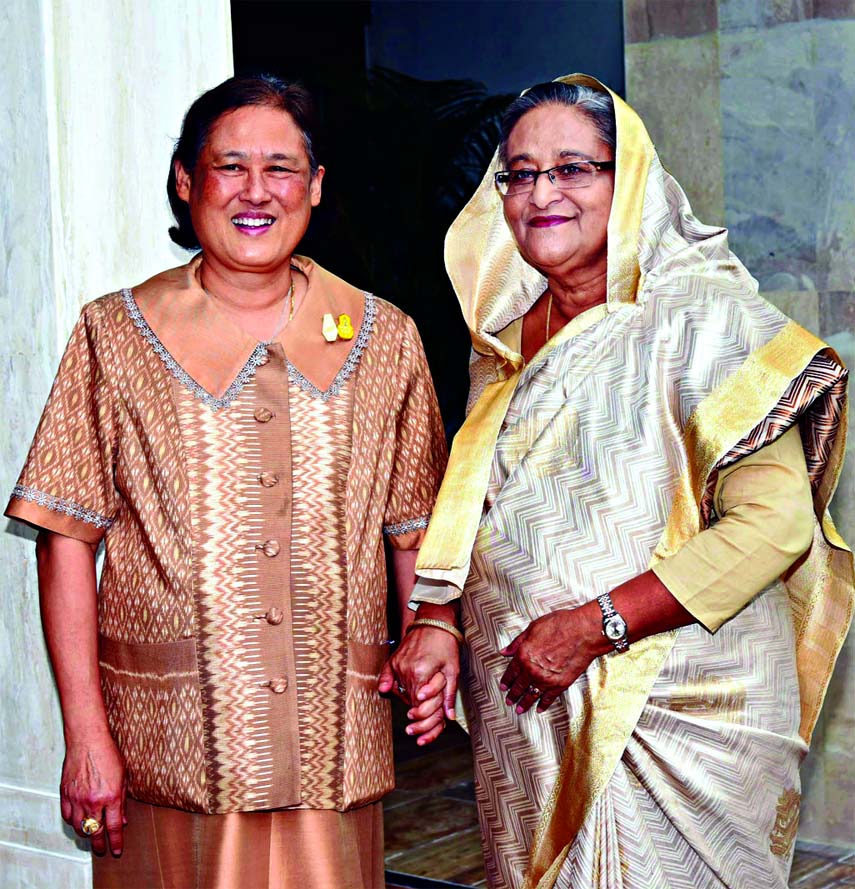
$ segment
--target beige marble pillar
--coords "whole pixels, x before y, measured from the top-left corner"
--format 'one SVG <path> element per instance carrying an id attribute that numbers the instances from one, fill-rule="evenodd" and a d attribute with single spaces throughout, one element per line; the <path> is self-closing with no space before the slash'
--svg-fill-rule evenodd
<path id="1" fill-rule="evenodd" d="M 729 227 L 732 248 L 759 280 L 762 295 L 835 347 L 850 368 L 855 367 L 855 140 L 855 0 L 625 0 L 625 51 L 627 98 L 647 122 L 664 164 L 682 183 L 699 218 Z M 851 632 L 837 665 L 811 751 L 802 770 L 804 790 L 800 839 L 847 848 L 855 847 L 855 638 Z M 855 541 L 855 451 L 852 446 L 832 511 L 839 528 L 851 546 Z"/>
<path id="2" fill-rule="evenodd" d="M 183 253 L 170 245 L 165 185 L 172 140 L 178 135 L 183 112 L 195 95 L 230 75 L 232 66 L 229 0 L 147 0 L 143 4 L 108 0 L 7 0 L 0 5 L 0 145 L 0 316 L 2 323 L 0 373 L 3 407 L 0 429 L 0 498 L 5 502 L 26 452 L 69 331 L 82 302 L 181 262 Z M 3 519 L 0 540 L 0 694 L 0 881 L 4 887 L 89 887 L 89 860 L 60 819 L 57 788 L 63 748 L 58 706 L 39 625 L 32 533 Z"/>

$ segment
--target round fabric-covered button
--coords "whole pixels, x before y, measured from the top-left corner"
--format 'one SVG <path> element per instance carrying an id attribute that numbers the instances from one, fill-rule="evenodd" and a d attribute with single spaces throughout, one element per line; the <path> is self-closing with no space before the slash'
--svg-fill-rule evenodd
<path id="1" fill-rule="evenodd" d="M 281 547 L 278 541 L 274 540 L 268 540 L 263 543 L 256 545 L 256 549 L 261 550 L 267 557 L 272 558 L 277 556 L 281 550 Z"/>
<path id="2" fill-rule="evenodd" d="M 265 614 L 266 621 L 271 625 L 277 625 L 281 624 L 284 618 L 284 614 L 283 610 L 275 606 L 271 606 Z"/>
<path id="3" fill-rule="evenodd" d="M 267 683 L 267 684 L 271 691 L 276 694 L 282 694 L 287 690 L 288 684 L 287 678 L 283 676 L 271 678 Z"/>

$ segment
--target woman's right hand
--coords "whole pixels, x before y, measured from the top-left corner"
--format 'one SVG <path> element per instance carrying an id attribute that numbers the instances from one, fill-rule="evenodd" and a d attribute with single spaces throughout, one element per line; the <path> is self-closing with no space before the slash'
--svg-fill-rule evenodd
<path id="1" fill-rule="evenodd" d="M 67 742 L 60 786 L 61 813 L 64 820 L 69 823 L 78 835 L 91 841 L 93 851 L 101 856 L 106 853 L 108 845 L 113 855 L 120 856 L 123 849 L 123 832 L 127 821 L 125 815 L 126 775 L 125 767 L 117 747 L 111 736 L 107 734 L 94 739 Z M 101 830 L 91 835 L 86 835 L 80 827 L 85 818 L 94 818 L 101 823 Z"/>
<path id="2" fill-rule="evenodd" d="M 435 740 L 444 729 L 446 718 L 454 720 L 456 716 L 455 705 L 459 673 L 459 646 L 454 636 L 442 629 L 426 626 L 417 626 L 408 632 L 398 650 L 391 659 L 392 669 L 407 690 L 411 708 L 406 715 L 411 721 L 406 731 L 417 738 L 417 744 L 423 746 Z"/>
<path id="3" fill-rule="evenodd" d="M 417 737 L 417 743 L 422 746 L 436 739 L 443 730 L 446 718 L 455 719 L 455 702 L 459 672 L 459 650 L 457 640 L 449 633 L 439 628 L 419 626 L 406 633 L 399 648 L 386 664 L 380 678 L 380 692 L 390 692 L 399 682 L 404 691 L 400 696 L 410 703 L 408 733 Z"/>
<path id="4" fill-rule="evenodd" d="M 100 855 L 106 852 L 108 838 L 111 852 L 117 856 L 122 853 L 125 818 L 125 770 L 123 760 L 110 733 L 101 687 L 98 654 L 97 593 L 95 557 L 96 545 L 42 529 L 38 536 L 36 546 L 41 612 L 46 641 L 60 697 L 66 745 L 60 788 L 62 818 L 80 835 L 90 839 L 94 851 Z M 100 821 L 101 829 L 88 837 L 82 832 L 81 823 L 86 817 Z"/>

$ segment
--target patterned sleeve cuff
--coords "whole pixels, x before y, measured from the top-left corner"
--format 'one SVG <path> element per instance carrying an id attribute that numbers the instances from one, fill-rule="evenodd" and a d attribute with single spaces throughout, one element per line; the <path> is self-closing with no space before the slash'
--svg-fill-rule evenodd
<path id="1" fill-rule="evenodd" d="M 400 522 L 384 525 L 383 530 L 389 544 L 393 549 L 405 551 L 419 549 L 426 533 L 430 517 L 429 514 Z"/>
<path id="2" fill-rule="evenodd" d="M 383 531 L 385 535 L 396 536 L 406 534 L 414 531 L 426 529 L 429 523 L 430 515 L 426 515 L 409 519 L 404 521 L 383 526 Z"/>
<path id="3" fill-rule="evenodd" d="M 69 499 L 58 497 L 26 485 L 16 484 L 5 513 L 9 517 L 21 520 L 40 528 L 93 543 L 100 541 L 114 520 Z"/>

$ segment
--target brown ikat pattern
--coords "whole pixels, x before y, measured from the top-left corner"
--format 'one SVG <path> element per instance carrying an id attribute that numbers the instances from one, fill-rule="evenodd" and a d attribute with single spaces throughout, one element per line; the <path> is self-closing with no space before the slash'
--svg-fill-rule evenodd
<path id="1" fill-rule="evenodd" d="M 344 763 L 343 802 L 346 809 L 380 798 L 395 787 L 392 752 L 391 703 L 377 695 L 377 677 L 387 654 L 385 646 L 376 646 L 377 656 L 371 668 L 364 673 L 354 668 L 348 669 L 348 688 L 346 700 L 346 720 L 350 730 L 347 736 Z"/>
<path id="2" fill-rule="evenodd" d="M 350 639 L 346 701 L 347 730 L 344 763 L 344 805 L 350 806 L 378 798 L 394 786 L 391 751 L 390 704 L 376 695 L 377 677 L 388 654 L 385 597 L 376 595 L 386 584 L 385 556 L 379 531 L 384 525 L 402 529 L 402 533 L 386 535 L 392 547 L 417 548 L 424 533 L 423 527 L 411 527 L 409 520 L 430 516 L 447 459 L 444 434 L 425 357 L 413 322 L 384 301 L 378 300 L 377 332 L 359 367 L 354 394 L 354 422 L 362 433 L 354 438 L 348 479 L 347 546 L 349 557 L 348 631 Z"/>
<path id="3" fill-rule="evenodd" d="M 194 523 L 193 584 L 198 612 L 199 676 L 202 692 L 206 747 L 210 750 L 208 765 L 210 811 L 224 812 L 268 807 L 274 756 L 270 736 L 272 696 L 267 688 L 259 623 L 251 617 L 262 610 L 254 542 L 261 538 L 262 509 L 250 480 L 258 475 L 258 447 L 252 414 L 254 382 L 229 409 L 215 412 L 176 382 L 176 394 L 184 437 Z"/>
<path id="4" fill-rule="evenodd" d="M 124 306 L 117 297 L 112 297 L 110 337 L 121 360 L 124 414 L 116 456 L 115 485 L 131 508 L 120 511 L 106 541 L 108 557 L 100 590 L 99 625 L 103 635 L 126 642 L 162 643 L 193 636 L 196 628 L 190 582 L 191 527 L 188 492 L 189 486 L 178 418 L 171 395 L 173 380 L 164 371 L 157 357 L 127 322 Z"/>
<path id="5" fill-rule="evenodd" d="M 292 610 L 292 633 L 295 655 L 300 732 L 301 803 L 313 808 L 340 808 L 345 713 L 342 704 L 345 691 L 347 648 L 344 643 L 347 605 L 347 559 L 345 543 L 347 473 L 343 470 L 350 465 L 353 387 L 349 379 L 335 397 L 323 402 L 295 384 L 290 387 L 289 398 L 292 438 L 292 474 L 293 496 L 291 592 Z M 384 588 L 373 590 L 385 607 Z"/>
<path id="6" fill-rule="evenodd" d="M 150 673 L 117 669 L 101 658 L 102 689 L 111 730 L 125 761 L 129 795 L 155 804 L 197 811 L 205 809 L 207 784 L 204 749 L 201 739 L 201 722 L 200 701 L 195 672 L 172 671 L 159 675 Z"/>
<path id="7" fill-rule="evenodd" d="M 218 812 L 300 805 L 342 809 L 377 799 L 393 786 L 389 704 L 377 695 L 377 675 L 387 655 L 385 529 L 391 546 L 410 550 L 420 544 L 444 470 L 447 449 L 424 353 L 411 319 L 378 298 L 374 325 L 354 372 L 326 403 L 287 382 L 284 357 L 274 350 L 224 409 L 212 411 L 162 359 L 153 340 L 142 336 L 119 293 L 89 303 L 76 325 L 9 512 L 42 527 L 95 543 L 106 535 L 106 560 L 99 593 L 102 685 L 111 728 L 128 766 L 131 792 L 140 800 L 197 811 Z M 294 502 L 294 519 L 259 482 L 271 456 L 287 461 L 283 504 Z M 282 420 L 259 425 L 255 409 L 283 392 Z M 268 559 L 258 551 L 272 521 L 283 548 L 281 559 Z M 287 615 L 278 637 L 269 621 L 259 619 L 277 596 Z M 316 537 L 304 532 L 317 527 L 318 496 L 331 523 Z M 319 734 L 317 702 L 325 697 L 330 722 Z M 311 654 L 308 640 L 318 627 L 325 643 Z M 279 694 L 269 679 L 282 675 L 287 691 Z M 317 599 L 300 600 L 300 584 Z M 341 680 L 329 687 L 330 664 Z"/>
<path id="8" fill-rule="evenodd" d="M 90 305 L 74 327 L 34 439 L 31 449 L 15 490 L 16 495 L 54 512 L 58 523 L 62 524 L 72 519 L 83 524 L 89 540 L 98 541 L 112 524 L 119 505 L 112 482 L 112 470 L 117 431 L 117 394 L 114 387 L 106 382 L 104 369 L 96 354 L 99 344 L 106 350 L 110 349 L 100 329 L 110 312 L 111 306 L 108 298 Z"/>
<path id="9" fill-rule="evenodd" d="M 99 598 L 99 628 L 106 637 L 128 642 L 166 642 L 192 635 L 194 629 L 192 601 L 189 591 L 189 523 L 186 477 L 177 418 L 170 397 L 170 382 L 156 357 L 129 323 L 120 294 L 112 294 L 88 305 L 74 329 L 18 485 L 55 497 L 55 503 L 43 512 L 44 527 L 94 542 L 105 533 L 90 518 L 71 517 L 61 507 L 76 502 L 87 512 L 109 520 L 104 571 Z"/>
<path id="10" fill-rule="evenodd" d="M 348 631 L 351 638 L 362 643 L 375 644 L 387 641 L 385 606 L 372 592 L 379 584 L 385 586 L 385 557 L 377 528 L 410 528 L 408 521 L 429 518 L 447 460 L 444 432 L 426 360 L 413 321 L 385 302 L 378 299 L 377 332 L 358 369 L 354 399 L 354 418 L 362 433 L 354 439 L 352 459 L 348 477 L 348 553 L 361 553 L 359 561 L 350 564 L 349 579 L 351 590 L 348 608 Z M 386 535 L 392 547 L 417 548 L 424 534 L 424 527 L 415 527 L 402 533 Z"/>

